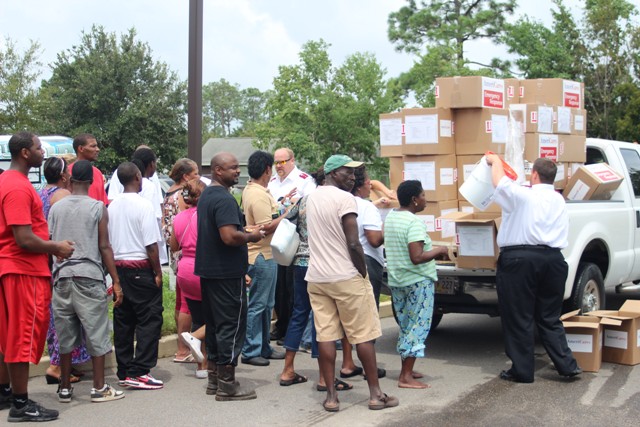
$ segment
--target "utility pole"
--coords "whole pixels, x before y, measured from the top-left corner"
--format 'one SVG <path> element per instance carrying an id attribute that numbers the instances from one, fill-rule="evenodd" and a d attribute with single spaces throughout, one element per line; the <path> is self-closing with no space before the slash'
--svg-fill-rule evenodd
<path id="1" fill-rule="evenodd" d="M 202 82 L 203 50 L 203 0 L 190 0 L 189 7 L 189 48 L 188 71 L 188 157 L 195 161 L 201 171 L 202 155 Z"/>

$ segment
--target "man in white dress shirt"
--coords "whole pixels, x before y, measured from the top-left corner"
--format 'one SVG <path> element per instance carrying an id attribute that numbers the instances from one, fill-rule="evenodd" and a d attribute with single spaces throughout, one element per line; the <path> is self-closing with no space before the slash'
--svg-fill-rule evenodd
<path id="1" fill-rule="evenodd" d="M 311 176 L 297 168 L 293 151 L 288 148 L 280 148 L 274 152 L 274 164 L 276 173 L 268 183 L 268 188 L 271 194 L 276 201 L 284 204 L 288 201 L 292 205 L 301 198 L 311 193 L 316 187 L 315 182 Z M 293 267 L 279 266 L 276 289 L 275 310 L 277 317 L 275 331 L 271 334 L 271 338 L 277 340 L 283 340 L 287 330 L 293 304 Z"/>
<path id="2" fill-rule="evenodd" d="M 564 377 L 573 377 L 582 373 L 568 346 L 564 329 L 560 318 L 568 267 L 560 250 L 568 245 L 568 218 L 564 198 L 554 190 L 553 185 L 557 170 L 556 163 L 543 157 L 534 162 L 531 178 L 532 187 L 523 187 L 506 177 L 502 162 L 497 155 L 487 155 L 487 162 L 492 168 L 492 180 L 495 187 L 494 201 L 502 207 L 502 222 L 496 241 L 501 250 L 497 266 L 496 280 L 506 353 L 512 361 L 512 369 L 501 371 L 500 378 L 504 380 L 526 383 L 534 382 L 535 359 L 534 350 L 535 345 L 534 324 L 538 329 L 540 339 L 560 375 Z"/>

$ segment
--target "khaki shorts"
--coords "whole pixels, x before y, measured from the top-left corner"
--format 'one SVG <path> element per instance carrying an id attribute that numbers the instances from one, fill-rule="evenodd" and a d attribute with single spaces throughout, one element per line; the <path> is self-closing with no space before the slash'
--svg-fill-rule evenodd
<path id="1" fill-rule="evenodd" d="M 357 344 L 374 340 L 382 335 L 380 321 L 371 284 L 368 279 L 359 275 L 344 281 L 332 283 L 308 283 L 308 291 L 313 312 L 318 342 L 334 341 L 345 336 L 351 344 Z"/>

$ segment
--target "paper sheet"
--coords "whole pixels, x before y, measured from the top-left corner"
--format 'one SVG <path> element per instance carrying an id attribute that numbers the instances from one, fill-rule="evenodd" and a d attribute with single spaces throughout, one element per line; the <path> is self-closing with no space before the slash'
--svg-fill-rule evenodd
<path id="1" fill-rule="evenodd" d="M 405 162 L 404 167 L 404 180 L 419 180 L 422 184 L 424 191 L 435 191 L 436 187 L 436 175 L 435 160 L 430 162 Z"/>
<path id="2" fill-rule="evenodd" d="M 457 231 L 461 256 L 495 256 L 495 249 L 493 236 L 494 226 L 492 225 L 485 225 L 472 226 L 466 225 L 462 226 L 458 225 Z"/>
<path id="3" fill-rule="evenodd" d="M 395 118 L 393 119 L 384 119 L 380 120 L 380 146 L 398 146 L 402 145 L 402 118 Z"/>
<path id="4" fill-rule="evenodd" d="M 438 115 L 407 115 L 405 118 L 405 142 L 408 144 L 438 144 Z"/>
<path id="5" fill-rule="evenodd" d="M 492 115 L 492 143 L 506 143 L 507 139 L 508 123 L 508 117 L 503 115 Z"/>

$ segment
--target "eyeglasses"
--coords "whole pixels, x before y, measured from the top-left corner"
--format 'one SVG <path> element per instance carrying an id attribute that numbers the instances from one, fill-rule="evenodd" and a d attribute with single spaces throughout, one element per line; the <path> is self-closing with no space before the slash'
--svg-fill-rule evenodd
<path id="1" fill-rule="evenodd" d="M 287 158 L 289 159 L 278 161 L 274 161 L 274 164 L 277 166 L 283 166 L 288 162 L 292 159 L 291 158 Z"/>

